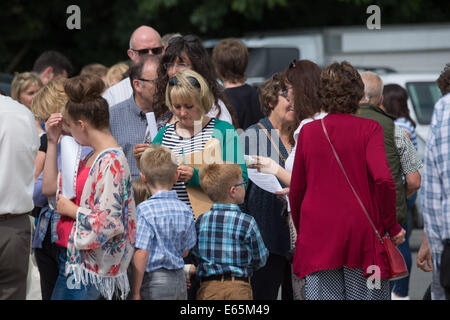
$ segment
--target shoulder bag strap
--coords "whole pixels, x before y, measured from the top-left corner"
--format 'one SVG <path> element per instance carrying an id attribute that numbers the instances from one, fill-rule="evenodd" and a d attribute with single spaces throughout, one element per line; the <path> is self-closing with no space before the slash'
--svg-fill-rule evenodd
<path id="1" fill-rule="evenodd" d="M 279 156 L 283 162 L 284 164 L 286 160 L 286 159 L 281 153 L 277 145 L 278 144 L 275 144 L 270 134 L 269 134 L 267 129 L 259 122 L 256 124 L 259 126 L 269 139 L 270 140 L 272 145 L 275 149 L 278 152 Z"/>
<path id="2" fill-rule="evenodd" d="M 321 119 L 321 122 L 324 133 L 330 145 L 336 159 L 347 181 L 351 188 L 354 195 L 358 201 L 365 214 L 371 225 L 376 235 L 379 239 L 382 244 L 383 244 L 382 238 L 381 237 L 375 226 L 366 209 L 363 203 L 358 195 L 355 190 L 348 176 L 334 147 L 330 139 L 324 123 L 324 119 Z"/>

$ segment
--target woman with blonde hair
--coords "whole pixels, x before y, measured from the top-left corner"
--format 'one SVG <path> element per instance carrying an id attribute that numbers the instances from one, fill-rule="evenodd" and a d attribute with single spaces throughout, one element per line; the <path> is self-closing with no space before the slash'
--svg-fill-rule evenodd
<path id="1" fill-rule="evenodd" d="M 37 92 L 44 86 L 38 74 L 33 72 L 25 72 L 23 73 L 16 73 L 11 84 L 11 98 L 19 102 L 25 106 L 30 109 L 32 101 Z"/>
<path id="2" fill-rule="evenodd" d="M 243 181 L 248 182 L 247 170 L 244 159 L 241 141 L 234 127 L 228 122 L 207 116 L 214 103 L 214 96 L 205 79 L 197 72 L 190 70 L 185 70 L 175 73 L 168 81 L 165 94 L 167 107 L 176 116 L 177 121 L 161 129 L 153 141 L 167 147 L 178 157 L 184 159 L 190 154 L 200 152 L 205 149 L 206 143 L 212 139 L 218 139 L 223 161 L 240 164 L 242 170 Z M 191 204 L 186 187 L 200 187 L 199 169 L 195 168 L 187 163 L 183 163 L 178 166 L 179 179 L 173 188 L 177 193 L 179 199 L 191 207 Z M 188 296 L 191 300 L 195 298 L 199 282 L 195 275 L 190 278 L 191 287 L 188 291 Z M 185 258 L 185 263 L 191 263 L 192 256 Z M 193 208 L 194 214 L 197 209 Z"/>
<path id="3" fill-rule="evenodd" d="M 160 130 L 153 141 L 167 147 L 173 151 L 176 156 L 182 156 L 203 150 L 207 141 L 213 138 L 219 139 L 223 158 L 241 165 L 243 178 L 247 182 L 247 171 L 243 157 L 242 145 L 234 127 L 227 122 L 207 116 L 214 103 L 214 96 L 205 79 L 197 72 L 190 70 L 185 70 L 177 73 L 169 79 L 166 89 L 166 103 L 169 109 L 178 120 Z M 198 170 L 188 165 L 180 165 L 178 169 L 180 176 L 174 187 L 178 194 L 179 199 L 190 205 L 187 193 L 186 186 L 199 186 Z"/>
<path id="4" fill-rule="evenodd" d="M 128 71 L 129 67 L 126 63 L 122 62 L 118 62 L 120 63 L 115 64 L 109 68 L 106 74 L 105 81 L 106 85 L 106 89 L 114 85 L 119 82 L 125 78 L 124 74 Z"/>
<path id="5" fill-rule="evenodd" d="M 35 179 L 37 179 L 43 169 L 45 159 L 45 155 L 47 147 L 47 137 L 45 132 L 42 127 L 52 113 L 62 112 L 67 101 L 67 96 L 65 95 L 63 86 L 65 79 L 61 78 L 50 82 L 40 90 L 36 94 L 31 103 L 30 108 L 35 118 L 37 127 L 40 137 L 41 143 L 37 158 L 36 159 L 36 164 Z"/>

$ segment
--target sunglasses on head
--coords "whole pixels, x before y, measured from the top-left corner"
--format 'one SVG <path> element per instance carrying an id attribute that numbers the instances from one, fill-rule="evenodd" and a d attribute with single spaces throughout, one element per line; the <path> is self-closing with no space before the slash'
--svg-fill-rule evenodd
<path id="1" fill-rule="evenodd" d="M 187 42 L 194 42 L 198 40 L 198 39 L 196 36 L 192 35 L 186 35 L 184 36 L 179 36 L 171 38 L 168 42 L 168 46 L 169 45 L 176 42 L 181 41 L 181 40 Z"/>
<path id="2" fill-rule="evenodd" d="M 197 79 L 191 76 L 189 76 L 185 79 L 187 79 L 191 85 L 195 87 L 200 88 L 200 84 Z M 179 83 L 179 79 L 175 76 L 173 76 L 173 77 L 169 79 L 169 86 L 174 86 L 178 84 Z"/>
<path id="3" fill-rule="evenodd" d="M 138 50 L 132 49 L 131 50 L 138 53 L 139 55 L 143 55 L 148 54 L 151 52 L 154 55 L 158 55 L 162 53 L 163 49 L 163 47 L 156 47 L 154 48 L 142 49 Z"/>

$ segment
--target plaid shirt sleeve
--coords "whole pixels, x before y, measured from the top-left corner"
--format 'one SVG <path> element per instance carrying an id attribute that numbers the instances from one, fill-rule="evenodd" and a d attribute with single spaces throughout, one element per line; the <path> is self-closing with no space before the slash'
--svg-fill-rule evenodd
<path id="1" fill-rule="evenodd" d="M 247 235 L 250 240 L 252 251 L 252 260 L 251 267 L 253 271 L 255 271 L 261 268 L 266 264 L 269 253 L 264 243 L 256 222 L 252 216 L 251 219 L 251 223 Z"/>
<path id="2" fill-rule="evenodd" d="M 419 169 L 423 167 L 422 161 L 419 158 L 414 146 L 411 141 L 408 137 L 403 129 L 396 125 L 395 126 L 395 142 L 399 153 L 402 170 L 403 175 L 404 175 L 418 171 Z"/>
<path id="3" fill-rule="evenodd" d="M 430 131 L 426 146 L 425 157 L 424 176 L 421 194 L 425 229 L 432 252 L 440 261 L 439 256 L 443 249 L 442 240 L 450 238 L 450 94 L 447 94 L 436 103 L 432 119 Z"/>
<path id="4" fill-rule="evenodd" d="M 141 205 L 137 207 L 136 219 L 137 221 L 137 228 L 136 239 L 135 248 L 145 250 L 149 252 L 151 251 L 151 240 L 153 237 L 153 233 L 150 225 L 146 219 L 144 214 L 145 210 L 143 210 Z"/>

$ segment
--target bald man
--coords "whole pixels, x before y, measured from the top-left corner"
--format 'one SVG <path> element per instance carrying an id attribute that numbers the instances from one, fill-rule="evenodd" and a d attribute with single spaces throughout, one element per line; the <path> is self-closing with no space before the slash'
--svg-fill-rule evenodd
<path id="1" fill-rule="evenodd" d="M 141 26 L 132 33 L 130 38 L 129 47 L 127 54 L 134 64 L 141 62 L 142 58 L 148 55 L 161 55 L 163 52 L 163 48 L 160 35 L 156 30 L 148 26 Z M 104 92 L 103 96 L 107 101 L 110 107 L 129 99 L 133 93 L 133 91 L 129 77 L 127 77 Z"/>

